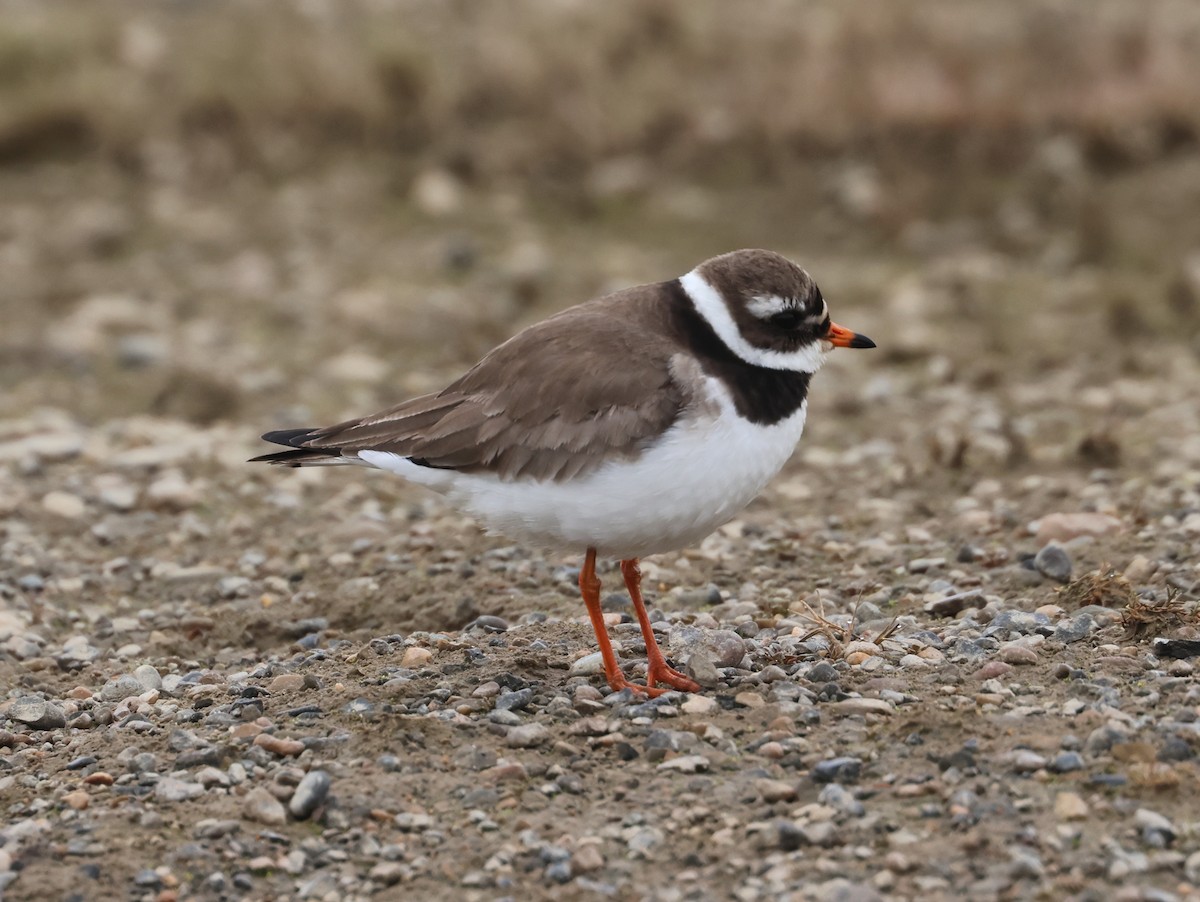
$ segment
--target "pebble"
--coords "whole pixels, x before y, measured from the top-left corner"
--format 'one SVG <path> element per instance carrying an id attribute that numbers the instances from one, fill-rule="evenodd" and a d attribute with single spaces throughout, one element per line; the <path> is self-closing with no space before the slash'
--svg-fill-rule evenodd
<path id="1" fill-rule="evenodd" d="M 1037 552 L 1033 561 L 1035 569 L 1048 578 L 1064 584 L 1070 581 L 1072 570 L 1072 562 L 1070 556 L 1059 544 L 1053 542 L 1046 545 Z"/>
<path id="2" fill-rule="evenodd" d="M 597 843 L 590 842 L 581 844 L 574 853 L 572 857 L 572 863 L 577 871 L 587 873 L 599 870 L 604 866 L 605 860 Z"/>
<path id="3" fill-rule="evenodd" d="M 197 798 L 204 794 L 206 790 L 202 783 L 185 781 L 171 777 L 163 777 L 155 784 L 154 795 L 156 799 L 171 802 L 180 802 Z"/>
<path id="4" fill-rule="evenodd" d="M 8 714 L 12 719 L 37 730 L 47 730 L 65 727 L 66 723 L 66 716 L 62 708 L 53 703 L 35 696 L 25 696 L 17 698 L 9 707 Z"/>
<path id="5" fill-rule="evenodd" d="M 684 713 L 701 716 L 710 714 L 716 711 L 719 706 L 717 701 L 709 696 L 698 694 L 692 694 L 687 697 L 680 707 L 680 710 Z"/>
<path id="6" fill-rule="evenodd" d="M 736 667 L 740 664 L 746 653 L 746 640 L 731 629 L 702 629 L 690 626 L 679 626 L 671 631 L 668 642 L 672 654 L 686 664 L 692 655 L 702 653 L 718 668 Z"/>
<path id="7" fill-rule="evenodd" d="M 1036 652 L 1026 646 L 1015 644 L 1009 644 L 1001 649 L 1000 658 L 1005 663 L 1013 665 L 1033 665 L 1038 663 L 1039 658 Z"/>
<path id="8" fill-rule="evenodd" d="M 522 689 L 501 694 L 495 699 L 495 710 L 521 711 L 533 701 L 534 693 L 533 688 L 527 687 Z"/>
<path id="9" fill-rule="evenodd" d="M 1018 773 L 1031 773 L 1045 767 L 1047 763 L 1045 757 L 1029 749 L 1017 749 L 1007 755 L 1008 760 L 1012 770 Z"/>
<path id="10" fill-rule="evenodd" d="M 101 688 L 101 698 L 108 701 L 120 701 L 135 696 L 141 695 L 147 688 L 137 677 L 131 674 L 123 674 L 107 681 Z"/>
<path id="11" fill-rule="evenodd" d="M 90 796 L 85 790 L 75 790 L 67 793 L 63 797 L 63 802 L 71 808 L 75 810 L 83 810 L 89 807 L 90 801 Z"/>
<path id="12" fill-rule="evenodd" d="M 86 512 L 86 506 L 84 500 L 78 496 L 64 491 L 51 491 L 43 497 L 41 503 L 44 510 L 52 515 L 66 519 L 80 519 Z"/>
<path id="13" fill-rule="evenodd" d="M 997 678 L 1005 675 L 1011 672 L 1013 668 L 1011 664 L 1001 661 L 990 661 L 982 666 L 972 674 L 973 678 L 980 681 L 984 681 Z"/>
<path id="14" fill-rule="evenodd" d="M 268 733 L 261 733 L 254 738 L 253 744 L 279 756 L 298 756 L 304 751 L 305 747 L 304 743 L 298 740 L 279 737 Z"/>
<path id="15" fill-rule="evenodd" d="M 396 862 L 382 861 L 373 866 L 368 873 L 369 879 L 387 886 L 392 886 L 404 879 L 407 873 L 407 869 L 405 865 Z"/>
<path id="16" fill-rule="evenodd" d="M 599 674 L 603 672 L 603 657 L 601 652 L 595 652 L 583 656 L 572 662 L 569 669 L 570 674 L 576 676 L 590 676 Z"/>
<path id="17" fill-rule="evenodd" d="M 1067 621 L 1058 624 L 1053 634 L 1053 639 L 1064 644 L 1070 644 L 1080 641 L 1088 636 L 1097 629 L 1097 623 L 1091 615 L 1086 613 L 1079 613 Z"/>
<path id="18" fill-rule="evenodd" d="M 405 668 L 416 669 L 426 666 L 432 661 L 433 656 L 433 652 L 428 649 L 417 646 L 411 646 L 406 648 L 401 660 L 400 666 Z"/>
<path id="19" fill-rule="evenodd" d="M 1106 514 L 1090 512 L 1078 513 L 1053 513 L 1043 516 L 1039 521 L 1036 532 L 1036 539 L 1040 546 L 1052 542 L 1066 543 L 1082 536 L 1102 536 L 1117 532 L 1123 527 L 1120 521 Z"/>
<path id="20" fill-rule="evenodd" d="M 1060 753 L 1048 762 L 1046 769 L 1053 773 L 1067 773 L 1083 769 L 1085 765 L 1083 757 L 1077 751 L 1065 751 Z"/>
<path id="21" fill-rule="evenodd" d="M 147 664 L 142 664 L 135 669 L 132 675 L 146 691 L 151 689 L 158 690 L 162 690 L 162 679 L 160 673 L 153 665 Z"/>
<path id="22" fill-rule="evenodd" d="M 542 724 L 537 722 L 512 727 L 506 735 L 505 741 L 508 746 L 516 748 L 531 748 L 542 745 L 550 739 L 550 730 Z"/>
<path id="23" fill-rule="evenodd" d="M 1061 820 L 1082 820 L 1088 818 L 1090 811 L 1090 807 L 1081 796 L 1076 793 L 1068 791 L 1063 791 L 1056 794 L 1054 804 L 1054 814 Z"/>
<path id="24" fill-rule="evenodd" d="M 690 774 L 708 770 L 710 766 L 709 760 L 701 755 L 682 755 L 663 762 L 657 766 L 657 770 L 675 770 Z"/>
<path id="25" fill-rule="evenodd" d="M 324 801 L 332 784 L 332 778 L 326 771 L 317 769 L 308 771 L 297 786 L 288 805 L 288 809 L 295 818 L 302 820 L 307 819 Z"/>
<path id="26" fill-rule="evenodd" d="M 305 687 L 305 680 L 304 676 L 298 673 L 283 673 L 273 678 L 266 686 L 268 692 L 273 694 L 280 693 L 295 692 Z"/>
<path id="27" fill-rule="evenodd" d="M 857 781 L 861 773 L 862 765 L 861 759 L 855 757 L 843 756 L 822 761 L 813 766 L 810 773 L 812 780 L 816 783 L 852 783 Z"/>
<path id="28" fill-rule="evenodd" d="M 797 788 L 794 784 L 784 781 L 764 778 L 756 780 L 754 785 L 756 790 L 766 803 L 773 803 L 787 801 L 793 801 L 797 796 Z"/>
<path id="29" fill-rule="evenodd" d="M 818 796 L 818 800 L 821 804 L 852 817 L 861 817 L 867 812 L 863 803 L 844 787 L 838 783 L 831 783 L 824 786 Z"/>
<path id="30" fill-rule="evenodd" d="M 911 573 L 923 573 L 933 569 L 938 569 L 945 566 L 946 562 L 945 558 L 941 557 L 928 557 L 910 560 L 907 565 L 907 570 Z"/>
<path id="31" fill-rule="evenodd" d="M 836 702 L 830 703 L 827 707 L 843 715 L 882 715 L 887 716 L 895 713 L 894 707 L 883 699 L 865 698 L 849 698 Z"/>
<path id="32" fill-rule="evenodd" d="M 697 651 L 690 656 L 684 669 L 686 673 L 702 687 L 711 688 L 718 686 L 721 681 L 721 675 L 715 663 L 707 653 L 702 651 Z"/>
<path id="33" fill-rule="evenodd" d="M 266 789 L 260 787 L 251 790 L 245 797 L 243 801 L 243 811 L 246 817 L 269 826 L 281 826 L 287 822 L 287 812 L 282 803 Z"/>

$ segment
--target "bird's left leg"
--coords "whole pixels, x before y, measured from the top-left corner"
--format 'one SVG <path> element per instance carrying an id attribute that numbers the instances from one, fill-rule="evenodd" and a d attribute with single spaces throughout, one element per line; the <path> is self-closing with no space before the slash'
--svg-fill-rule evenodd
<path id="1" fill-rule="evenodd" d="M 641 593 L 641 572 L 637 558 L 622 560 L 620 566 L 643 636 L 647 650 L 648 668 L 646 682 L 648 686 L 653 687 L 660 682 L 685 692 L 699 692 L 701 687 L 697 683 L 668 665 L 655 637 Z"/>

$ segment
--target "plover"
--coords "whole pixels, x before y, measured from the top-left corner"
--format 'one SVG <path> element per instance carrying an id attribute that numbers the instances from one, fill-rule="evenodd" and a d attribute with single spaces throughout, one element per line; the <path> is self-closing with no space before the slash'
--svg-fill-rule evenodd
<path id="1" fill-rule="evenodd" d="M 833 347 L 872 348 L 875 342 L 832 322 L 820 289 L 803 269 L 778 254 L 763 250 L 740 250 L 707 260 L 681 278 L 629 288 L 576 306 L 529 327 L 490 352 L 468 372 L 441 391 L 408 400 L 379 413 L 330 426 L 267 432 L 262 438 L 290 448 L 253 459 L 283 466 L 354 464 L 385 470 L 434 490 L 489 529 L 527 543 L 585 553 L 578 583 L 600 647 L 608 685 L 656 695 L 668 690 L 699 691 L 695 681 L 669 666 L 656 642 L 640 590 L 639 558 L 690 546 L 736 515 L 784 465 L 799 441 L 805 423 L 809 382 Z M 631 684 L 617 664 L 601 609 L 597 556 L 618 560 L 647 647 L 646 685 Z"/>

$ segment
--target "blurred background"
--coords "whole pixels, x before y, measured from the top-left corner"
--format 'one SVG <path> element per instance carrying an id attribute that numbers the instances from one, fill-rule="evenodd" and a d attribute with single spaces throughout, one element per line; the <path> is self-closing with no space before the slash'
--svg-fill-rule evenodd
<path id="1" fill-rule="evenodd" d="M 1092 454 L 1096 463 L 1153 451 L 1144 420 L 1131 427 L 1128 411 L 1149 412 L 1194 373 L 1200 321 L 1200 6 L 1190 0 L 834 3 L 701 4 L 682 0 L 518 0 L 502 4 L 416 0 L 44 3 L 4 0 L 0 19 L 0 417 L 69 418 L 85 426 L 145 415 L 198 425 L 233 423 L 252 441 L 265 428 L 357 415 L 440 385 L 521 326 L 602 291 L 681 274 L 706 256 L 749 245 L 787 253 L 816 275 L 839 320 L 876 338 L 879 355 L 841 355 L 814 402 L 832 411 L 816 429 L 888 433 L 916 448 L 911 458 L 969 463 L 971 446 L 1008 463 Z"/>

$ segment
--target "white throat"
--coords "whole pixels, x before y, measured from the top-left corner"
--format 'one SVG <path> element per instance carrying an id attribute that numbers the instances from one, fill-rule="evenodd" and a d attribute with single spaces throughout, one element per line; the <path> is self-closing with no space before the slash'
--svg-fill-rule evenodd
<path id="1" fill-rule="evenodd" d="M 722 296 L 696 269 L 680 278 L 680 283 L 697 311 L 713 329 L 724 344 L 745 362 L 766 368 L 811 373 L 815 373 L 823 364 L 832 346 L 827 342 L 819 340 L 791 352 L 785 352 L 755 347 L 743 337 Z"/>

